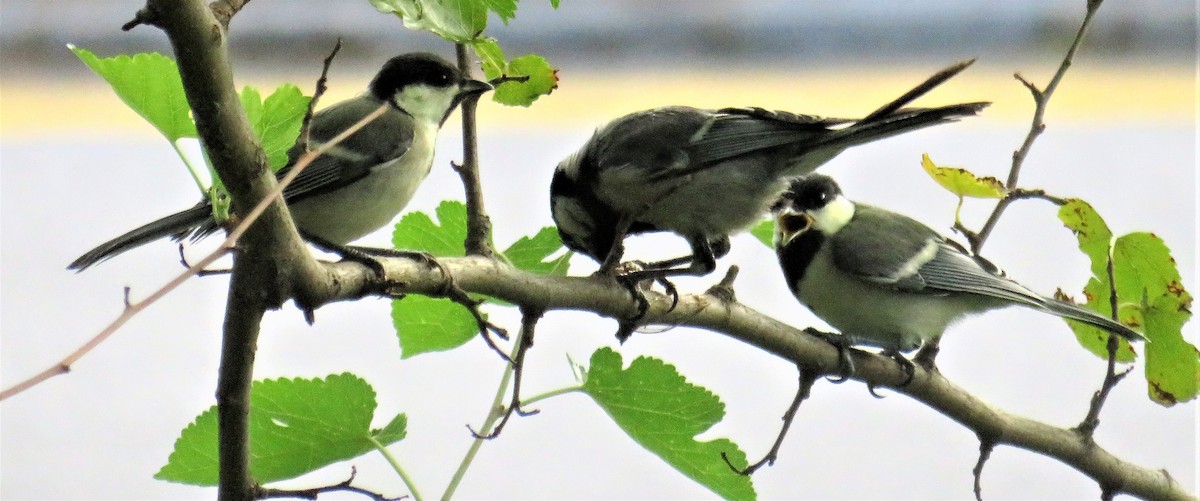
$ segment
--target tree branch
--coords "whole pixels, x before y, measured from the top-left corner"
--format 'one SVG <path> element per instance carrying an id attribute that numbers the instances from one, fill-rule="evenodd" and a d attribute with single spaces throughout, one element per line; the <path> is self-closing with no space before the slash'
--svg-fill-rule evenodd
<path id="1" fill-rule="evenodd" d="M 1006 186 L 1010 191 L 1018 188 L 1019 176 L 1025 160 L 1034 142 L 1046 129 L 1044 118 L 1049 101 L 1071 65 L 1095 14 L 1103 0 L 1089 0 L 1084 18 L 1070 47 L 1056 72 L 1044 90 L 1040 90 L 1018 73 L 1013 76 L 1030 91 L 1035 104 L 1035 109 L 1029 132 L 1019 149 L 1014 151 Z M 974 253 L 978 254 L 1011 200 L 1007 197 L 998 203 L 980 230 L 970 234 L 969 240 Z"/>
<path id="2" fill-rule="evenodd" d="M 479 173 L 476 126 L 476 108 L 480 97 L 470 96 L 460 104 L 461 109 L 464 156 L 462 165 L 452 164 L 463 181 L 467 211 L 467 236 L 465 242 L 465 247 L 467 255 L 493 256 L 493 251 L 490 246 L 491 222 L 484 207 L 482 188 Z M 469 59 L 467 47 L 459 42 L 456 46 L 457 65 L 464 74 L 470 74 L 471 65 Z"/>
<path id="3" fill-rule="evenodd" d="M 939 373 L 915 367 L 911 383 L 901 386 L 907 375 L 895 361 L 883 356 L 854 350 L 855 380 L 874 385 L 891 387 L 895 392 L 910 396 L 972 430 L 979 436 L 994 437 L 995 445 L 1010 445 L 1051 457 L 1082 472 L 1106 488 L 1144 498 L 1157 499 L 1191 499 L 1191 494 L 1164 472 L 1146 468 L 1118 458 L 1074 430 L 1056 427 L 1009 413 L 982 400 L 959 387 Z M 625 318 L 638 310 L 625 289 L 606 280 L 588 277 L 559 277 L 530 274 L 495 260 L 473 256 L 439 259 L 458 285 L 468 292 L 489 295 L 512 303 L 545 310 L 585 310 L 612 318 Z M 651 291 L 646 295 L 649 305 L 644 318 L 646 323 L 696 327 L 718 332 L 757 347 L 779 357 L 826 373 L 838 367 L 838 352 L 831 344 L 738 303 L 727 304 L 712 296 L 697 294 L 680 295 L 677 306 L 671 309 L 671 297 Z M 383 282 L 369 269 L 357 263 L 333 263 L 326 265 L 344 286 L 345 299 L 356 298 L 371 291 L 385 289 L 424 294 L 435 294 L 447 280 L 441 271 L 407 259 L 380 259 L 386 275 Z"/>

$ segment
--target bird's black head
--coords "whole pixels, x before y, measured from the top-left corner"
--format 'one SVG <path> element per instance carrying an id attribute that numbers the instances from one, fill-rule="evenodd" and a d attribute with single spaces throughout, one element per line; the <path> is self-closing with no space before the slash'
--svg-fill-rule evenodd
<path id="1" fill-rule="evenodd" d="M 786 190 L 772 207 L 772 212 L 776 213 L 789 208 L 798 212 L 810 211 L 822 208 L 836 199 L 842 192 L 838 184 L 830 177 L 818 174 L 809 174 L 809 175 L 793 179 Z"/>
<path id="2" fill-rule="evenodd" d="M 394 57 L 385 63 L 369 86 L 369 93 L 381 101 L 389 102 L 398 108 L 416 117 L 443 121 L 466 98 L 491 90 L 492 86 L 487 83 L 470 79 L 457 68 L 439 56 L 428 53 L 409 53 Z"/>
<path id="3" fill-rule="evenodd" d="M 369 87 L 371 94 L 382 100 L 390 100 L 397 91 L 411 84 L 423 84 L 433 87 L 447 88 L 461 82 L 463 78 L 460 71 L 443 58 L 430 53 L 415 52 L 396 56 L 387 61 L 374 78 Z"/>

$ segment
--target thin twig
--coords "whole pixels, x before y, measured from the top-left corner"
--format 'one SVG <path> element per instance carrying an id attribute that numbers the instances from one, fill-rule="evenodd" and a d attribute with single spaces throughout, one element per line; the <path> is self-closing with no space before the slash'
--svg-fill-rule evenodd
<path id="1" fill-rule="evenodd" d="M 520 309 L 522 314 L 521 330 L 516 341 L 517 347 L 515 354 L 512 358 L 513 384 L 510 401 L 500 420 L 490 432 L 482 435 L 468 427 L 475 439 L 489 440 L 498 436 L 511 417 L 515 413 L 523 417 L 538 414 L 539 410 L 526 411 L 521 408 L 520 390 L 522 381 L 525 355 L 533 344 L 534 332 L 538 321 L 544 313 L 542 309 L 522 306 Z"/>
<path id="2" fill-rule="evenodd" d="M 350 477 L 344 481 L 333 485 L 306 489 L 294 490 L 267 488 L 259 488 L 256 494 L 256 499 L 279 498 L 295 498 L 317 500 L 320 494 L 330 492 L 350 492 L 364 495 L 376 501 L 396 501 L 407 498 L 407 495 L 394 498 L 390 498 L 378 493 L 351 485 L 356 476 L 356 468 L 352 466 Z"/>
<path id="3" fill-rule="evenodd" d="M 482 188 L 479 173 L 476 109 L 479 97 L 477 95 L 466 98 L 461 104 L 463 141 L 463 164 L 451 164 L 463 182 L 467 209 L 467 235 L 464 243 L 467 255 L 478 255 L 490 258 L 494 253 L 490 246 L 491 223 L 484 207 Z M 466 45 L 456 44 L 457 65 L 464 74 L 469 74 L 471 66 Z"/>
<path id="4" fill-rule="evenodd" d="M 52 377 L 70 372 L 72 365 L 114 333 L 132 317 L 169 293 L 191 277 L 197 275 L 215 261 L 235 249 L 239 239 L 273 201 L 282 197 L 283 190 L 306 167 L 314 160 L 355 132 L 387 111 L 387 105 L 382 105 L 378 109 L 319 148 L 302 156 L 269 196 L 260 201 L 229 234 L 223 243 L 217 248 L 141 301 L 128 304 L 122 314 L 94 337 L 74 352 L 53 366 L 30 378 L 0 392 L 0 401 L 4 400 L 44 381 Z"/>
<path id="5" fill-rule="evenodd" d="M 308 104 L 307 110 L 302 122 L 298 143 L 294 148 L 299 147 L 299 151 L 309 152 L 309 145 L 311 141 L 311 121 L 315 113 L 315 109 L 319 100 L 327 90 L 327 76 L 333 60 L 342 47 L 342 40 L 339 36 L 330 54 L 324 59 L 321 73 L 316 83 L 313 95 Z"/>
<path id="6" fill-rule="evenodd" d="M 980 444 L 979 449 L 979 454 L 976 465 L 972 470 L 974 481 L 973 489 L 975 497 L 977 501 L 982 501 L 982 492 L 981 479 L 984 466 L 989 458 L 995 447 L 996 443 L 994 439 L 980 434 L 979 437 Z"/>
<path id="7" fill-rule="evenodd" d="M 820 377 L 821 372 L 798 365 L 798 390 L 788 409 L 782 417 L 783 424 L 779 433 L 769 452 L 760 460 L 744 469 L 739 469 L 732 464 L 725 452 L 721 452 L 721 457 L 732 470 L 741 475 L 751 475 L 765 465 L 773 465 L 783 442 L 801 403 L 810 396 L 811 389 L 815 382 Z"/>
<path id="8" fill-rule="evenodd" d="M 1131 367 L 1119 373 L 1116 372 L 1116 357 L 1120 344 L 1118 336 L 1112 333 L 1108 333 L 1106 346 L 1107 356 L 1106 372 L 1100 389 L 1094 393 L 1090 403 L 1088 412 L 1084 419 L 1075 429 L 1082 434 L 1090 441 L 1099 425 L 1099 415 L 1111 391 L 1132 369 Z M 1113 259 L 1110 255 L 1107 260 L 1106 269 L 1110 291 L 1109 298 L 1111 318 L 1119 323 L 1118 301 Z"/>
<path id="9" fill-rule="evenodd" d="M 1045 113 L 1050 100 L 1069 67 L 1070 67 L 1095 14 L 1103 0 L 1089 0 L 1084 18 L 1072 43 L 1055 74 L 1042 91 L 1019 74 L 1014 74 L 1014 78 L 1021 82 L 1031 93 L 1035 104 L 1035 109 L 1029 132 L 1020 148 L 1013 153 L 1011 167 L 1005 186 L 1010 190 L 1016 190 L 1019 180 L 1019 176 L 1025 160 L 1034 142 L 1044 131 L 1046 127 L 1044 120 Z M 973 252 L 978 253 L 994 229 L 1004 211 L 1011 201 L 1007 197 L 999 202 L 980 230 L 968 237 Z"/>

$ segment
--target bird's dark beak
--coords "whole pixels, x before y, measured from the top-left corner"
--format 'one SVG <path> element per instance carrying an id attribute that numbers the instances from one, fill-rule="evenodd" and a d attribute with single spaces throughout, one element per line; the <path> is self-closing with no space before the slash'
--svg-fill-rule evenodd
<path id="1" fill-rule="evenodd" d="M 488 91 L 493 90 L 493 86 L 485 82 L 471 79 L 467 79 L 462 82 L 459 93 L 460 98 L 472 95 L 481 94 Z"/>
<path id="2" fill-rule="evenodd" d="M 811 215 L 805 212 L 782 211 L 776 214 L 776 242 L 777 246 L 784 246 L 790 243 L 794 239 L 809 230 L 812 226 L 814 221 Z"/>

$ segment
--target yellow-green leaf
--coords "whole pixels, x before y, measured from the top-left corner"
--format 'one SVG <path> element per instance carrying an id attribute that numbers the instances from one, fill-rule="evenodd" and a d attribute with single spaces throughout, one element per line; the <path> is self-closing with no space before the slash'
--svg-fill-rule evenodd
<path id="1" fill-rule="evenodd" d="M 966 169 L 951 167 L 941 167 L 933 163 L 928 154 L 923 154 L 921 164 L 925 171 L 941 186 L 959 197 L 986 198 L 1003 198 L 1008 191 L 1001 181 L 993 177 L 978 177 Z"/>

